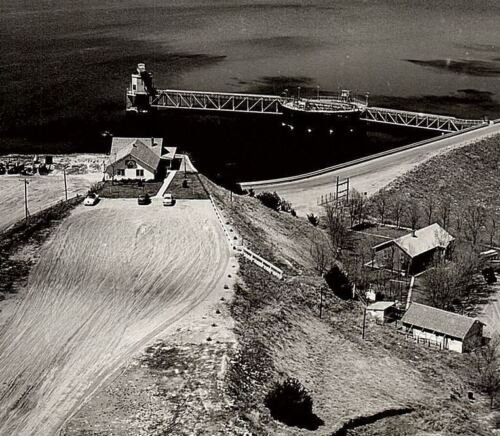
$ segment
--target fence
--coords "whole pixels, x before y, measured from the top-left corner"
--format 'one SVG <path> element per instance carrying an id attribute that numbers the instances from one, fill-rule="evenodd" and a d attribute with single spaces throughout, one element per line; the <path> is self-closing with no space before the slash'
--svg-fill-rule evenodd
<path id="1" fill-rule="evenodd" d="M 250 261 L 281 280 L 283 277 L 283 271 L 262 257 L 258 255 L 249 249 L 243 246 L 233 230 L 228 228 L 223 216 L 219 209 L 216 205 L 211 194 L 209 194 L 210 201 L 215 211 L 218 220 L 222 228 L 224 234 L 232 249 L 241 254 Z"/>

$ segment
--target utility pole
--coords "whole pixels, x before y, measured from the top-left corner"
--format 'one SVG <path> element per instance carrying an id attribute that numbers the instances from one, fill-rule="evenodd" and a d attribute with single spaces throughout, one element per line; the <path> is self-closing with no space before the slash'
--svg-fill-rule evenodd
<path id="1" fill-rule="evenodd" d="M 320 289 L 320 309 L 319 314 L 320 320 L 322 317 L 323 300 L 323 286 L 321 286 Z"/>
<path id="2" fill-rule="evenodd" d="M 65 197 L 66 202 L 68 199 L 67 183 L 66 174 L 66 166 L 64 167 L 63 168 L 64 181 Z"/>
<path id="3" fill-rule="evenodd" d="M 24 190 L 25 208 L 25 218 L 26 222 L 27 222 L 29 218 L 28 203 L 28 193 L 27 186 L 29 183 L 30 182 L 26 179 L 24 179 Z"/>
<path id="4" fill-rule="evenodd" d="M 363 318 L 362 335 L 362 339 L 365 339 L 365 334 L 366 318 L 366 308 L 364 308 Z"/>

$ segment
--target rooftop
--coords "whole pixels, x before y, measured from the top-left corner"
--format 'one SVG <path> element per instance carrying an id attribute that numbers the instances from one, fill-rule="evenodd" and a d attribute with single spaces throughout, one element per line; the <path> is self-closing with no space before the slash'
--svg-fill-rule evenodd
<path id="1" fill-rule="evenodd" d="M 393 244 L 397 245 L 402 250 L 411 257 L 413 258 L 437 248 L 445 248 L 455 239 L 451 235 L 438 224 L 433 224 L 398 238 L 378 245 L 373 248 L 377 251 L 383 249 Z"/>
<path id="2" fill-rule="evenodd" d="M 476 319 L 417 303 L 412 303 L 407 311 L 401 320 L 403 324 L 420 328 L 460 339 L 464 338 L 477 320 Z"/>
<path id="3" fill-rule="evenodd" d="M 376 302 L 367 307 L 367 310 L 382 311 L 387 309 L 395 305 L 395 303 L 391 301 L 378 301 L 380 302 Z"/>
<path id="4" fill-rule="evenodd" d="M 129 155 L 131 155 L 154 171 L 158 168 L 158 165 L 164 151 L 162 138 L 137 138 L 113 137 L 109 160 L 109 164 L 119 161 Z"/>

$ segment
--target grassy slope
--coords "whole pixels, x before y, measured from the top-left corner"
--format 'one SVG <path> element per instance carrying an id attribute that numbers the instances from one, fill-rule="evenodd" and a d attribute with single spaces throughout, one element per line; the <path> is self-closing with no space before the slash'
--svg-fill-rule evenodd
<path id="1" fill-rule="evenodd" d="M 410 196 L 423 204 L 431 195 L 437 199 L 449 196 L 452 200 L 452 217 L 450 229 L 452 233 L 457 232 L 456 219 L 457 214 L 469 201 L 474 201 L 484 205 L 500 220 L 500 197 L 498 193 L 500 186 L 500 136 L 492 138 L 436 156 L 391 183 L 387 188 L 389 196 L 389 204 L 393 204 L 397 195 L 402 194 Z M 423 226 L 425 218 L 419 223 Z M 389 210 L 388 219 L 392 218 Z M 500 244 L 499 235 L 496 242 Z M 403 217 L 403 222 L 407 221 Z"/>
<path id="2" fill-rule="evenodd" d="M 289 376 L 297 377 L 313 395 L 315 412 L 326 424 L 315 433 L 331 434 L 349 418 L 372 414 L 391 407 L 411 406 L 417 409 L 415 413 L 363 428 L 364 434 L 400 434 L 412 435 L 424 431 L 452 434 L 489 434 L 480 422 L 485 412 L 482 403 L 472 406 L 463 397 L 466 388 L 468 356 L 428 350 L 406 341 L 387 328 L 369 324 L 366 341 L 361 339 L 362 308 L 358 303 L 342 301 L 331 295 L 327 295 L 323 319 L 319 318 L 319 292 L 322 282 L 313 272 L 308 253 L 312 226 L 303 220 L 266 209 L 254 198 L 234 196 L 231 204 L 227 192 L 209 183 L 214 197 L 244 239 L 246 245 L 285 269 L 287 276 L 282 282 L 272 278 L 249 262 L 241 261 L 240 281 L 232 307 L 240 349 L 231 368 L 231 384 L 240 414 L 257 434 L 310 434 L 307 430 L 292 429 L 272 420 L 262 401 L 273 381 Z M 449 401 L 451 391 L 459 391 L 462 399 Z"/>

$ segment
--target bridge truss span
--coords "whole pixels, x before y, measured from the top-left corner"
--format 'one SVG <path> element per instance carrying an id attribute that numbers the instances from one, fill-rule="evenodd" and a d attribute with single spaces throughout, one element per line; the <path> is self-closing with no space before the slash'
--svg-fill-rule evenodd
<path id="1" fill-rule="evenodd" d="M 159 109 L 181 109 L 230 112 L 248 113 L 281 114 L 280 102 L 284 101 L 282 97 L 269 95 L 247 94 L 224 93 L 172 90 L 157 90 L 157 94 L 152 100 L 150 106 Z"/>
<path id="2" fill-rule="evenodd" d="M 481 120 L 468 120 L 445 116 L 390 109 L 375 107 L 367 107 L 360 119 L 368 122 L 388 124 L 412 127 L 451 133 L 460 131 L 486 123 Z"/>

